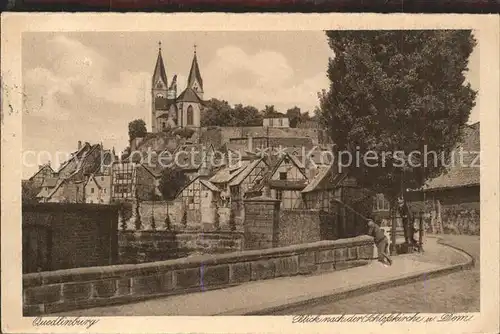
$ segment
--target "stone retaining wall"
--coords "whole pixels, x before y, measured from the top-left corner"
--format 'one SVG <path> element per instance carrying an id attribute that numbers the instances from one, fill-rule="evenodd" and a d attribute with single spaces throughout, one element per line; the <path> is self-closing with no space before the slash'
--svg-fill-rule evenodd
<path id="1" fill-rule="evenodd" d="M 183 231 L 152 231 L 119 231 L 118 235 L 119 263 L 124 264 L 131 264 L 175 259 L 197 254 L 216 254 L 240 251 L 243 249 L 243 234 L 235 232 L 215 232 Z"/>
<path id="2" fill-rule="evenodd" d="M 224 254 L 199 256 L 188 258 L 141 264 L 83 268 L 28 274 L 23 275 L 23 311 L 25 316 L 29 316 L 136 301 L 154 297 L 200 291 L 237 285 L 245 282 L 326 271 L 337 270 L 367 264 L 373 257 L 373 239 L 367 235 L 354 238 L 330 241 L 321 241 L 313 243 L 261 250 L 254 250 Z"/>

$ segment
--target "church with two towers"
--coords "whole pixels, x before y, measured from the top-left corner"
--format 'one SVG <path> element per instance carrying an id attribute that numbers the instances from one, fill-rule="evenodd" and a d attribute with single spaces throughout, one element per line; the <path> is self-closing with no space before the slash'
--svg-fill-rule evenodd
<path id="1" fill-rule="evenodd" d="M 180 127 L 185 128 L 199 128 L 201 120 L 201 111 L 203 107 L 203 84 L 197 59 L 196 50 L 196 44 L 195 46 L 193 58 L 187 82 L 187 87 L 177 96 L 177 75 L 173 76 L 169 85 L 166 70 L 162 55 L 161 42 L 159 42 L 159 47 L 157 59 L 152 79 L 152 88 L 151 92 L 152 96 L 152 116 L 151 120 L 153 133 L 164 131 L 170 128 Z"/>

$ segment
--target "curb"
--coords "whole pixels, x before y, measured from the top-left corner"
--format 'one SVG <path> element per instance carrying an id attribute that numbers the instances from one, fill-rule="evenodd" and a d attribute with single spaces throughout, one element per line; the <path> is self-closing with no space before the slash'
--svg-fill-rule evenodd
<path id="1" fill-rule="evenodd" d="M 309 305 L 320 304 L 337 301 L 342 299 L 346 299 L 381 290 L 411 283 L 425 279 L 433 278 L 449 274 L 455 272 L 472 268 L 475 264 L 474 258 L 467 252 L 454 246 L 448 244 L 440 238 L 436 236 L 438 244 L 451 248 L 462 255 L 466 260 L 465 262 L 441 267 L 434 270 L 427 270 L 391 279 L 387 281 L 373 283 L 346 289 L 323 296 L 303 299 L 282 305 L 266 307 L 252 310 L 234 310 L 228 313 L 218 315 L 272 315 L 272 313 Z"/>

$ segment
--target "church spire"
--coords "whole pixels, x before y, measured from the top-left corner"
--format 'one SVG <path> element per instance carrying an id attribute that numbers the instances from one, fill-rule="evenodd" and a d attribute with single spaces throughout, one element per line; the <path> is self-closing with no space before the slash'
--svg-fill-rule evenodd
<path id="1" fill-rule="evenodd" d="M 197 59 L 197 55 L 196 50 L 197 45 L 195 43 L 194 45 L 194 54 L 190 71 L 188 79 L 188 87 L 192 88 L 196 91 L 202 93 L 203 93 L 203 82 L 201 76 Z M 198 84 L 199 88 L 196 88 Z"/>
<path id="2" fill-rule="evenodd" d="M 153 88 L 156 83 L 157 83 L 158 79 L 161 79 L 166 87 L 168 86 L 167 79 L 166 71 L 165 69 L 161 51 L 161 41 L 159 41 L 158 44 L 159 46 L 157 59 L 153 76 L 152 81 L 153 79 Z"/>

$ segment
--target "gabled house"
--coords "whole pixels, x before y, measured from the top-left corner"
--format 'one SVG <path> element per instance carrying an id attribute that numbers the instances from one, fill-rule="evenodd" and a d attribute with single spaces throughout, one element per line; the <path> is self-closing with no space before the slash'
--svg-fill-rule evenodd
<path id="1" fill-rule="evenodd" d="M 257 180 L 262 179 L 264 173 L 269 167 L 264 158 L 259 158 L 252 161 L 233 179 L 228 184 L 230 193 L 231 203 L 231 209 L 234 213 L 235 219 L 240 221 L 235 225 L 241 225 L 244 219 L 244 207 L 243 202 L 246 192 L 254 186 Z"/>
<path id="2" fill-rule="evenodd" d="M 455 160 L 444 173 L 427 181 L 421 189 L 408 191 L 406 196 L 412 211 L 417 212 L 421 211 L 430 218 L 430 225 L 433 232 L 449 232 L 457 234 L 479 234 L 480 228 L 480 122 L 464 127 L 463 139 L 456 145 Z"/>
<path id="3" fill-rule="evenodd" d="M 175 166 L 179 168 L 191 179 L 195 178 L 198 175 L 209 176 L 214 168 L 214 163 L 216 163 L 216 158 L 215 149 L 212 144 L 206 147 L 202 144 L 197 144 L 188 143 L 179 145 L 173 154 L 174 162 Z"/>
<path id="4" fill-rule="evenodd" d="M 320 167 L 317 174 L 302 191 L 303 208 L 320 210 L 330 215 L 337 237 L 348 237 L 362 234 L 366 232 L 366 218 L 371 215 L 373 195 L 375 195 L 373 191 L 360 187 L 354 178 L 349 176 L 348 171 L 339 167 L 338 165 L 334 164 L 327 167 Z"/>
<path id="5" fill-rule="evenodd" d="M 40 188 L 46 178 L 52 178 L 56 175 L 55 171 L 51 168 L 50 161 L 44 165 L 40 165 L 38 171 L 32 176 L 28 179 L 33 187 L 36 188 Z"/>
<path id="6" fill-rule="evenodd" d="M 156 194 L 156 184 L 157 184 L 155 176 L 149 169 L 142 164 L 133 162 L 116 162 L 112 164 L 111 187 L 111 201 L 133 200 L 137 199 L 142 200 L 150 200 L 154 191 Z"/>
<path id="7" fill-rule="evenodd" d="M 253 187 L 246 193 L 246 197 L 255 197 L 263 195 L 266 191 L 269 197 L 280 200 L 282 209 L 291 209 L 300 207 L 302 199 L 301 192 L 306 186 L 308 182 L 305 172 L 305 167 L 297 157 L 287 153 L 281 156 L 278 160 L 274 162 L 269 170 L 263 174 L 262 178 L 257 178 Z"/>
<path id="8" fill-rule="evenodd" d="M 96 204 L 109 204 L 111 201 L 111 175 L 107 175 L 103 174 L 91 174 L 88 178 L 84 185 L 84 193 L 85 203 Z"/>
<path id="9" fill-rule="evenodd" d="M 229 186 L 230 182 L 242 172 L 250 163 L 250 161 L 246 161 L 241 161 L 233 165 L 227 165 L 218 170 L 209 180 L 212 183 L 219 189 L 221 190 L 221 197 L 222 203 L 220 204 L 224 207 L 230 206 L 230 191 Z"/>
<path id="10" fill-rule="evenodd" d="M 186 212 L 187 225 L 197 225 L 214 224 L 216 217 L 215 217 L 218 209 L 221 205 L 221 199 L 220 195 L 221 191 L 218 187 L 209 181 L 198 176 L 193 179 L 181 189 L 176 197 L 176 200 L 181 202 L 183 210 Z"/>
<path id="11" fill-rule="evenodd" d="M 46 202 L 85 203 L 85 184 L 90 174 L 98 174 L 103 176 L 110 175 L 111 171 L 110 167 L 115 159 L 113 150 L 103 150 L 102 145 L 98 144 L 92 145 L 87 142 L 83 145 L 80 140 L 78 143 L 78 150 L 72 154 L 70 158 L 63 163 L 61 165 L 57 172 L 53 173 L 54 177 L 47 179 L 37 197 L 42 202 Z"/>
<path id="12" fill-rule="evenodd" d="M 58 178 L 54 177 L 48 177 L 44 179 L 39 192 L 36 196 L 37 200 L 41 202 L 47 202 L 56 186 L 58 185 Z"/>
<path id="13" fill-rule="evenodd" d="M 84 203 L 84 190 L 85 180 L 74 180 L 67 178 L 69 179 L 58 179 L 57 184 L 51 192 L 47 198 L 46 201 L 50 203 Z"/>

